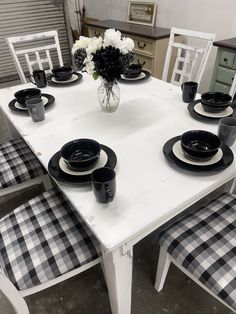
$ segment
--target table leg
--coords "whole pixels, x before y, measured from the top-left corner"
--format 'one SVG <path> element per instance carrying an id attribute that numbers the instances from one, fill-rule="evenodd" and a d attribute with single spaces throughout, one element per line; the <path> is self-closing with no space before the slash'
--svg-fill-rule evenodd
<path id="1" fill-rule="evenodd" d="M 131 301 L 132 279 L 133 253 L 133 247 L 124 253 L 123 252 L 122 248 L 118 248 L 118 249 L 112 252 L 107 252 L 103 249 L 102 251 L 103 257 L 104 270 L 109 294 L 110 302 L 111 306 L 112 314 L 131 314 Z"/>

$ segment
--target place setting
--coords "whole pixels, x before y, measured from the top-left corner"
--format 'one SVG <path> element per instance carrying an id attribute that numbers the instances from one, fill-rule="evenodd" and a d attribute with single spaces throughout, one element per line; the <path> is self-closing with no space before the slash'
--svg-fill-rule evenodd
<path id="1" fill-rule="evenodd" d="M 130 64 L 128 68 L 125 70 L 123 74 L 121 74 L 121 79 L 120 77 L 119 82 L 128 83 L 133 83 L 141 81 L 148 79 L 151 75 L 151 73 L 143 69 L 141 64 L 137 63 L 138 64 Z"/>
<path id="2" fill-rule="evenodd" d="M 163 153 L 166 158 L 170 163 L 175 165 L 183 169 L 192 171 L 197 172 L 206 172 L 208 171 L 215 172 L 223 170 L 229 166 L 233 162 L 234 158 L 233 152 L 227 144 L 221 140 L 221 137 L 214 134 L 210 132 L 202 130 L 191 130 L 186 132 L 181 135 L 173 137 L 164 144 L 163 149 Z"/>
<path id="3" fill-rule="evenodd" d="M 27 115 L 29 114 L 27 104 L 27 100 L 29 100 L 35 98 L 40 99 L 45 109 L 45 110 L 52 106 L 53 105 L 55 101 L 55 97 L 49 94 L 45 93 L 41 93 L 41 90 L 37 88 L 26 88 L 28 89 L 24 89 L 17 91 L 14 95 L 14 99 L 11 100 L 8 105 L 9 109 L 15 112 L 22 113 Z"/>
<path id="4" fill-rule="evenodd" d="M 190 102 L 188 106 L 188 110 L 192 116 L 198 119 L 215 122 L 218 122 L 218 120 L 225 117 L 229 117 L 233 115 L 233 109 L 231 106 L 232 97 L 230 95 L 219 92 L 209 92 L 202 94 L 200 99 L 196 100 Z"/>
<path id="5" fill-rule="evenodd" d="M 71 66 L 64 66 L 60 67 L 57 67 L 52 69 L 52 74 L 49 74 L 47 77 L 47 82 L 50 86 L 51 85 L 59 87 L 71 85 L 79 82 L 82 80 L 83 76 L 81 73 L 73 72 L 73 70 Z"/>
<path id="6" fill-rule="evenodd" d="M 92 174 L 94 171 L 105 167 L 105 168 L 114 169 L 117 163 L 117 158 L 115 153 L 112 149 L 105 145 L 101 144 L 94 140 L 90 139 L 83 138 L 81 139 L 76 139 L 64 144 L 62 148 L 52 156 L 48 164 L 48 170 L 51 175 L 57 180 L 63 183 L 74 185 L 80 185 L 91 184 L 92 180 Z"/>

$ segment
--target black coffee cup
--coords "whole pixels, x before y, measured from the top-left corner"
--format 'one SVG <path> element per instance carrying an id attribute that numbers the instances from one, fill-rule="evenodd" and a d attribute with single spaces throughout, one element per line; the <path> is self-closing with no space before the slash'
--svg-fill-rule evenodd
<path id="1" fill-rule="evenodd" d="M 92 180 L 92 185 L 95 196 L 97 201 L 101 203 L 107 203 L 113 201 L 116 191 L 116 174 L 114 170 L 110 168 L 106 167 L 102 167 L 104 168 L 99 168 L 93 171 L 91 176 Z"/>
<path id="2" fill-rule="evenodd" d="M 182 93 L 182 98 L 183 102 L 188 103 L 192 102 L 195 98 L 197 91 L 198 87 L 198 83 L 196 82 L 188 81 L 190 82 L 186 82 L 181 85 Z"/>
<path id="3" fill-rule="evenodd" d="M 33 71 L 33 76 L 32 74 L 29 78 L 30 82 L 37 86 L 38 88 L 42 88 L 46 87 L 47 83 L 46 75 L 44 71 L 45 70 L 37 70 Z M 31 79 L 32 77 L 33 79 L 33 80 Z"/>

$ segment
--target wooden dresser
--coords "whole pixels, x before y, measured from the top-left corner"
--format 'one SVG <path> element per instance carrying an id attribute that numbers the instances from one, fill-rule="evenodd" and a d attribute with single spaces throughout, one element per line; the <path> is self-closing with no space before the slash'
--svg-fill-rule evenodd
<path id="1" fill-rule="evenodd" d="M 218 48 L 218 49 L 212 77 L 211 84 L 211 91 L 219 91 L 225 93 L 229 93 L 230 88 L 236 72 L 236 38 L 233 38 L 224 40 L 220 41 L 217 41 L 212 44 Z"/>
<path id="2" fill-rule="evenodd" d="M 113 20 L 105 20 L 103 21 L 96 21 L 86 22 L 89 37 L 99 36 L 103 36 L 105 30 L 109 28 L 114 28 L 121 31 L 122 35 L 133 39 L 135 46 L 134 50 L 135 56 L 135 62 L 143 64 L 143 68 L 151 72 L 154 77 L 161 79 L 162 75 L 168 42 L 169 41 L 170 29 L 156 27 L 144 26 L 139 25 L 126 22 L 119 21 Z"/>

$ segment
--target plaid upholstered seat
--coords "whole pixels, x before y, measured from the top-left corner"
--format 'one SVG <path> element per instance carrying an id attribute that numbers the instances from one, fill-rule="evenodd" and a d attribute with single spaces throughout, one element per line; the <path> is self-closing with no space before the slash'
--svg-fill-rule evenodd
<path id="1" fill-rule="evenodd" d="M 186 216 L 175 222 L 165 230 L 161 232 L 160 245 L 173 257 L 176 262 L 180 264 L 198 280 L 232 308 L 236 310 L 236 197 L 229 193 L 225 193 L 218 198 L 210 202 L 199 210 Z"/>
<path id="2" fill-rule="evenodd" d="M 19 290 L 24 290 L 46 282 L 81 266 L 100 257 L 100 245 L 78 214 L 57 189 L 53 189 L 38 196 L 17 208 L 11 213 L 0 220 L 0 261 L 1 267 L 5 274 L 16 287 Z"/>
<path id="3" fill-rule="evenodd" d="M 12 140 L 2 144 L 0 144 L 0 188 L 6 188 L 26 181 L 30 179 L 33 179 L 40 176 L 44 174 L 44 170 L 25 142 L 21 138 L 16 140 Z"/>

